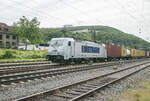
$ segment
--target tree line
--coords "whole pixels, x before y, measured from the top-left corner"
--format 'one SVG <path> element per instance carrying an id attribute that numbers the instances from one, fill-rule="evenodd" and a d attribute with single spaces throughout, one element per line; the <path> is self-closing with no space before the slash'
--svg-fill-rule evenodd
<path id="1" fill-rule="evenodd" d="M 118 45 L 127 48 L 132 48 L 139 49 L 150 50 L 150 43 L 142 39 L 131 34 L 125 33 L 117 29 L 111 27 L 105 26 L 95 26 L 96 36 L 96 42 L 101 43 L 105 43 Z M 94 38 L 94 31 L 93 26 L 79 26 L 77 27 L 60 28 L 42 28 L 41 30 L 43 34 L 43 36 L 46 41 L 50 41 L 52 39 L 50 38 L 59 37 L 70 37 L 81 40 L 95 41 Z M 82 33 L 77 32 L 73 32 L 73 31 L 82 30 L 84 29 L 88 29 L 90 31 L 86 32 L 80 32 Z"/>
<path id="2" fill-rule="evenodd" d="M 93 26 L 81 26 L 62 28 L 39 28 L 40 23 L 37 19 L 36 17 L 30 20 L 23 16 L 19 21 L 13 24 L 12 28 L 13 32 L 19 36 L 19 40 L 27 45 L 29 43 L 36 45 L 37 44 L 41 43 L 45 43 L 49 42 L 52 38 L 61 37 L 70 37 L 81 40 L 95 41 L 94 38 L 94 29 L 95 29 L 96 35 L 96 42 L 101 43 L 105 43 L 119 45 L 126 48 L 132 48 L 139 49 L 150 50 L 150 43 L 146 41 L 131 34 L 125 33 L 115 28 L 110 27 L 106 26 L 94 26 L 94 28 L 93 30 Z M 75 32 L 73 31 L 83 30 L 87 28 L 88 32 Z"/>

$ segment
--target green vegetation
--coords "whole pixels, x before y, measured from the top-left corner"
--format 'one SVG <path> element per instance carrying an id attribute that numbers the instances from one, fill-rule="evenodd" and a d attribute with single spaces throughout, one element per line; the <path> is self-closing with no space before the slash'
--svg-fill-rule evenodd
<path id="1" fill-rule="evenodd" d="M 150 82 L 142 82 L 142 84 L 141 82 L 139 86 L 141 87 L 138 88 L 127 90 L 127 92 L 124 92 L 120 97 L 120 99 L 122 99 L 130 101 L 150 101 L 150 95 L 149 97 L 150 93 Z"/>
<path id="2" fill-rule="evenodd" d="M 111 27 L 105 26 L 95 26 L 96 34 L 96 41 L 102 43 L 114 43 L 114 44 L 122 46 L 122 47 L 131 48 L 141 49 L 150 50 L 150 43 L 142 39 L 130 34 L 125 33 L 117 29 Z M 82 40 L 86 40 L 93 41 L 93 26 L 79 26 L 77 27 L 60 28 L 42 28 L 41 30 L 43 37 L 45 41 L 46 42 L 51 40 L 51 38 L 58 37 L 71 37 Z M 76 32 L 75 33 L 72 31 L 83 30 L 85 29 L 87 29 L 90 31 L 86 33 L 84 32 L 80 33 Z"/>
<path id="3" fill-rule="evenodd" d="M 16 60 L 20 59 L 18 60 L 22 59 L 20 60 L 31 59 L 37 59 L 41 58 L 41 59 L 46 57 L 47 52 L 35 51 L 25 51 L 10 49 L 3 49 L 1 50 L 0 51 L 0 61 L 3 60 L 12 59 Z"/>
<path id="4" fill-rule="evenodd" d="M 21 18 L 20 17 L 20 21 L 17 21 L 19 22 L 13 24 L 12 29 L 13 32 L 19 36 L 20 41 L 26 44 L 26 50 L 27 48 L 27 44 L 30 43 L 34 45 L 41 43 L 42 39 L 42 38 L 39 26 L 40 24 L 40 23 L 35 16 L 34 18 L 30 20 L 28 19 L 24 16 Z"/>
<path id="5" fill-rule="evenodd" d="M 134 87 L 135 88 L 131 88 L 124 91 L 121 95 L 115 96 L 111 99 L 109 100 L 112 101 L 150 101 L 150 79 L 148 77 L 150 77 L 150 72 L 148 72 L 148 74 L 146 81 L 145 80 L 141 82 L 137 83 L 136 84 Z"/>
<path id="6" fill-rule="evenodd" d="M 40 23 L 35 16 L 32 20 L 30 20 L 24 16 L 17 22 L 12 25 L 12 31 L 19 36 L 19 40 L 27 45 L 28 43 L 36 45 L 40 43 L 46 43 L 52 39 L 52 38 L 61 37 L 70 37 L 81 40 L 85 40 L 94 41 L 94 28 L 96 32 L 96 42 L 101 43 L 114 43 L 115 45 L 119 45 L 126 48 L 132 48 L 139 49 L 150 50 L 150 43 L 142 39 L 130 34 L 126 33 L 114 28 L 106 26 L 79 26 L 63 28 L 39 28 Z M 77 32 L 81 30 L 88 30 L 88 32 Z"/>
<path id="7" fill-rule="evenodd" d="M 81 40 L 85 40 L 94 41 L 93 39 L 94 39 L 93 29 L 95 29 L 96 33 L 96 42 L 103 43 L 114 43 L 115 45 L 119 45 L 126 48 L 132 48 L 139 49 L 150 50 L 150 43 L 142 39 L 130 34 L 126 33 L 114 28 L 106 26 L 81 26 L 62 28 L 39 28 L 40 23 L 35 16 L 32 20 L 30 20 L 24 16 L 17 22 L 12 25 L 12 31 L 19 36 L 19 40 L 27 45 L 28 43 L 36 45 L 37 44 L 42 43 L 46 43 L 52 39 L 52 38 L 61 37 L 70 37 Z M 80 32 L 73 32 L 75 31 L 79 31 L 82 30 L 88 30 L 88 32 L 84 32 L 78 33 Z"/>

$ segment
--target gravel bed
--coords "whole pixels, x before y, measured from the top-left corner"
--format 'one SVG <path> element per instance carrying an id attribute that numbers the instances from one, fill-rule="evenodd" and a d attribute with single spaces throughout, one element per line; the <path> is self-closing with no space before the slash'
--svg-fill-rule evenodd
<path id="1" fill-rule="evenodd" d="M 100 69 L 96 69 L 84 71 L 78 72 L 62 75 L 52 77 L 48 78 L 39 79 L 33 80 L 25 83 L 15 84 L 10 85 L 12 86 L 4 87 L 0 88 L 0 101 L 11 101 L 17 98 L 18 98 L 29 95 L 37 93 L 43 91 L 56 88 L 57 87 L 61 87 L 59 86 L 65 85 L 67 84 L 76 82 L 80 80 L 84 80 L 90 78 L 92 78 L 98 75 L 107 73 L 115 70 L 110 69 L 108 69 L 113 67 L 108 67 L 105 69 L 106 68 L 101 69 L 100 67 Z M 122 66 L 122 68 L 126 66 L 130 66 L 138 63 L 132 63 L 130 64 L 129 64 Z M 144 63 L 142 62 L 137 62 L 140 63 Z"/>
<path id="2" fill-rule="evenodd" d="M 115 99 L 112 101 L 121 101 L 119 100 L 118 100 L 115 98 L 127 89 L 130 88 L 134 88 L 138 83 L 139 82 L 144 81 L 148 79 L 150 80 L 150 75 L 147 73 L 150 72 L 150 67 L 148 68 L 147 68 L 133 75 L 131 75 L 131 76 L 124 79 L 114 84 L 112 84 L 105 88 L 101 90 L 97 91 L 95 95 L 88 97 L 85 99 L 81 101 L 110 101 L 110 99 Z"/>

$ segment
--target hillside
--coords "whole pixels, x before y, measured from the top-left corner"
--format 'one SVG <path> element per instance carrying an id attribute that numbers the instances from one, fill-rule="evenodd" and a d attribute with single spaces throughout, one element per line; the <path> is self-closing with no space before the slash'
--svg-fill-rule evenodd
<path id="1" fill-rule="evenodd" d="M 149 50 L 150 48 L 150 43 L 142 39 L 130 34 L 126 33 L 123 32 L 117 29 L 111 27 L 105 26 L 95 26 L 96 34 L 96 41 L 102 43 L 113 43 L 117 45 L 119 45 L 123 47 L 129 48 L 144 49 Z M 88 40 L 93 41 L 93 26 L 79 26 L 75 27 L 61 28 L 42 28 L 41 30 L 43 34 L 43 37 L 45 41 L 49 41 L 51 38 L 58 37 L 71 37 L 76 38 L 82 40 Z M 89 32 L 84 32 L 84 30 L 86 30 Z"/>

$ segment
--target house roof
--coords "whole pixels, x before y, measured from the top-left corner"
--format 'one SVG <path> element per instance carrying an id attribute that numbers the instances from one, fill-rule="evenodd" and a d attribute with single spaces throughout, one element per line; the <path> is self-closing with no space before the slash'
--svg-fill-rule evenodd
<path id="1" fill-rule="evenodd" d="M 7 24 L 0 22 L 0 32 L 5 33 L 12 34 L 12 32 L 10 28 Z"/>

